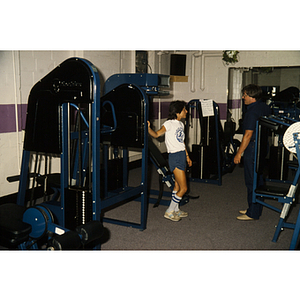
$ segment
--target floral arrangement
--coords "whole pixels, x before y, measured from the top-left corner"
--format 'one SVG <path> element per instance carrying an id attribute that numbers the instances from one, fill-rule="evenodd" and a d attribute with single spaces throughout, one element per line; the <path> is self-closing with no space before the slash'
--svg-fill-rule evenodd
<path id="1" fill-rule="evenodd" d="M 227 65 L 237 63 L 239 59 L 238 55 L 239 53 L 239 51 L 229 50 L 225 50 L 224 52 L 223 50 L 223 55 L 222 59 L 225 63 Z"/>

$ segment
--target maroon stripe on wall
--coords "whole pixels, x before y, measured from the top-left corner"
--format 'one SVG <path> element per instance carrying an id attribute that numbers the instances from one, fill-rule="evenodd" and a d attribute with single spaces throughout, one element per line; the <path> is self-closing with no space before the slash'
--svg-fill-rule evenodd
<path id="1" fill-rule="evenodd" d="M 15 104 L 7 104 L 5 105 L 0 105 L 0 133 L 16 132 L 15 111 Z M 17 106 L 18 108 L 18 132 L 25 129 L 26 120 L 27 104 L 22 104 Z M 169 106 L 170 102 L 161 102 L 161 118 L 165 120 L 168 116 Z M 221 120 L 226 120 L 227 116 L 227 103 L 219 103 L 219 111 Z M 159 102 L 153 102 L 153 115 L 154 119 L 158 119 L 159 107 Z"/>
<path id="2" fill-rule="evenodd" d="M 4 105 L 0 105 L 0 133 L 3 133 L 16 132 L 15 105 L 13 104 L 6 104 Z M 26 117 L 27 108 L 27 104 L 22 104 L 17 106 L 18 112 L 18 122 L 19 126 L 18 127 L 18 131 L 20 131 L 23 129 L 25 129 Z"/>
<path id="3" fill-rule="evenodd" d="M 219 112 L 220 120 L 227 120 L 227 103 L 220 103 L 218 104 L 219 108 Z"/>
<path id="4" fill-rule="evenodd" d="M 161 118 L 164 119 L 168 118 L 169 112 L 169 110 L 170 102 L 162 102 L 161 105 Z"/>
<path id="5" fill-rule="evenodd" d="M 16 132 L 15 111 L 15 105 L 13 104 L 9 104 L 7 105 L 0 105 L 0 133 Z"/>
<path id="6" fill-rule="evenodd" d="M 170 102 L 161 102 L 161 117 L 162 119 L 166 119 L 168 116 Z M 152 103 L 153 117 L 154 119 L 158 119 L 159 117 L 159 104 L 158 102 L 154 102 Z"/>
<path id="7" fill-rule="evenodd" d="M 241 107 L 241 99 L 234 99 L 230 100 L 229 98 L 228 103 L 228 108 L 231 109 L 236 109 Z"/>

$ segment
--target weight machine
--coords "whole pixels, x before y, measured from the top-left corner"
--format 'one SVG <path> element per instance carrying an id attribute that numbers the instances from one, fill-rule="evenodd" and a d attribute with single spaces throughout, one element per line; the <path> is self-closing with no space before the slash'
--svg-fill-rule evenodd
<path id="1" fill-rule="evenodd" d="M 192 144 L 192 150 L 191 155 L 193 163 L 190 180 L 200 182 L 211 183 L 221 185 L 222 183 L 222 176 L 227 173 L 233 171 L 235 165 L 234 164 L 233 159 L 240 143 L 238 140 L 233 139 L 235 132 L 235 124 L 231 122 L 227 123 L 223 132 L 219 117 L 219 107 L 213 100 L 204 100 L 194 99 L 188 102 L 189 113 L 186 124 L 186 137 L 191 139 L 191 134 L 195 135 L 197 139 L 200 135 L 200 142 Z M 200 128 L 200 132 L 198 134 L 198 127 Z M 192 121 L 196 119 L 196 123 Z"/>
<path id="2" fill-rule="evenodd" d="M 147 197 L 147 182 L 148 160 L 148 128 L 147 124 L 149 107 L 148 98 L 144 90 L 134 84 L 130 84 L 124 83 L 107 92 L 101 99 L 104 104 L 106 101 L 111 102 L 115 110 L 116 118 L 118 124 L 116 129 L 113 133 L 102 136 L 105 186 L 104 191 L 104 197 L 101 202 L 102 208 L 107 208 L 114 204 L 119 203 L 127 199 L 135 198 L 139 197 L 141 204 L 141 208 L 140 223 L 126 222 L 104 217 L 103 221 L 138 228 L 142 230 L 146 229 L 147 207 L 148 200 Z M 141 183 L 135 187 L 128 187 L 128 174 L 129 148 L 137 149 L 142 151 L 141 176 Z M 112 189 L 108 189 L 108 182 L 110 166 L 108 164 L 108 151 L 110 146 L 114 149 L 114 159 L 109 161 L 115 163 L 113 171 L 119 179 L 119 185 Z M 110 126 L 112 113 L 110 110 L 106 110 L 101 116 L 103 124 Z M 122 154 L 120 158 L 118 154 L 121 148 Z"/>
<path id="3" fill-rule="evenodd" d="M 164 96 L 169 95 L 169 92 L 163 89 L 170 86 L 170 75 L 154 74 L 145 73 L 141 74 L 126 73 L 124 74 L 115 74 L 108 78 L 104 86 L 104 94 L 112 90 L 117 86 L 121 84 L 128 84 L 133 83 L 137 85 L 144 90 L 152 104 L 153 96 Z M 165 205 L 169 205 L 170 200 L 162 200 L 163 196 L 171 198 L 171 191 L 168 192 L 164 191 L 164 184 L 166 184 L 169 189 L 172 190 L 174 185 L 174 180 L 172 172 L 170 170 L 167 162 L 158 148 L 153 142 L 151 137 L 149 137 L 148 144 L 149 156 L 151 161 L 155 167 L 159 176 L 159 191 L 153 190 L 154 189 L 149 190 L 149 202 L 154 203 L 154 207 L 156 207 L 160 204 Z M 182 204 L 188 203 L 188 199 L 186 196 L 182 202 Z M 159 196 L 156 198 L 152 198 L 152 194 L 154 196 Z"/>
<path id="4" fill-rule="evenodd" d="M 133 84 L 137 85 L 147 93 L 148 97 L 159 96 L 164 96 L 169 95 L 168 91 L 162 90 L 170 86 L 170 75 L 144 73 L 140 74 L 130 73 L 124 73 L 122 74 L 115 74 L 109 77 L 106 81 L 104 85 L 104 94 L 105 94 L 112 90 L 121 84 Z"/>
<path id="5" fill-rule="evenodd" d="M 286 221 L 288 213 L 296 198 L 300 173 L 300 165 L 299 161 L 300 153 L 300 123 L 293 119 L 286 117 L 271 116 L 269 117 L 262 117 L 257 121 L 255 153 L 255 166 L 253 192 L 253 202 L 258 203 L 279 213 L 280 217 L 272 242 L 277 242 L 280 232 L 285 228 L 289 228 L 294 230 L 293 236 L 290 246 L 290 250 L 294 250 L 296 248 L 300 227 L 300 210 L 296 223 L 290 223 Z M 294 173 L 294 178 L 289 178 L 266 178 L 263 184 L 260 179 L 265 170 L 266 163 L 265 159 L 268 149 L 267 141 L 270 136 L 274 137 L 274 133 L 279 135 L 279 144 L 283 146 L 294 155 L 294 160 L 290 162 L 291 169 L 291 173 Z M 269 202 L 268 200 L 276 200 L 281 204 L 281 208 Z M 269 163 L 269 169 L 273 163 Z"/>
<path id="6" fill-rule="evenodd" d="M 121 84 L 128 84 L 133 83 L 137 85 L 145 91 L 151 102 L 152 102 L 154 96 L 168 96 L 170 92 L 163 89 L 170 86 L 170 75 L 154 74 L 150 74 L 146 73 L 140 74 L 124 73 L 126 74 L 115 74 L 108 78 L 104 86 L 104 92 L 106 93 L 112 90 L 117 86 Z M 149 202 L 154 204 L 154 207 L 158 207 L 160 204 L 165 205 L 169 205 L 174 185 L 174 174 L 169 169 L 169 164 L 153 141 L 151 137 L 149 137 L 148 146 L 150 160 L 155 167 L 159 176 L 159 191 L 153 189 L 149 190 Z M 181 202 L 181 205 L 188 203 L 190 199 L 196 199 L 198 196 L 185 195 Z M 164 191 L 164 185 L 166 185 L 169 191 Z M 164 201 L 163 197 L 170 198 Z"/>
<path id="7" fill-rule="evenodd" d="M 269 99 L 270 103 L 270 107 L 275 118 L 283 118 L 286 123 L 288 119 L 293 120 L 292 123 L 300 119 L 299 94 L 299 89 L 295 87 L 290 87 L 281 91 L 271 98 Z M 273 134 L 275 134 L 275 140 L 270 147 L 270 156 L 269 160 L 273 162 L 269 167 L 269 178 L 280 180 L 286 180 L 289 168 L 291 167 L 291 163 L 289 162 L 289 158 L 290 152 L 284 147 L 282 139 L 284 134 L 279 134 L 274 131 L 273 130 Z"/>
<path id="8" fill-rule="evenodd" d="M 300 120 L 300 114 L 299 93 L 299 88 L 295 87 L 290 87 L 281 91 L 276 95 L 270 99 L 270 107 L 272 110 L 274 115 L 280 117 L 284 116 L 295 119 L 296 120 Z"/>
<path id="9" fill-rule="evenodd" d="M 17 220 L 32 226 L 25 226 L 25 235 L 21 234 L 22 243 L 26 236 L 35 240 L 35 218 L 41 221 L 43 227 L 47 222 L 47 228 L 52 228 L 56 237 L 59 233 L 79 230 L 83 226 L 88 226 L 90 232 L 94 232 L 93 227 L 98 228 L 102 221 L 138 228 L 142 230 L 146 229 L 147 207 L 147 172 L 148 150 L 148 127 L 144 125 L 148 117 L 149 104 L 147 96 L 144 90 L 133 84 L 125 84 L 117 86 L 100 99 L 100 83 L 99 74 L 96 67 L 87 60 L 79 58 L 70 58 L 65 61 L 38 82 L 32 89 L 29 95 L 25 133 L 17 206 L 22 207 L 28 206 L 25 195 L 31 177 L 42 179 L 46 192 L 50 187 L 56 190 L 56 196 L 38 206 L 29 207 L 31 214 L 23 212 L 23 221 L 17 216 Z M 123 185 L 114 190 L 108 187 L 108 168 L 107 143 L 123 148 Z M 141 202 L 140 222 L 136 223 L 119 220 L 114 220 L 104 217 L 104 209 L 111 209 L 115 204 L 134 199 Z M 127 181 L 128 147 L 138 148 L 142 150 L 142 166 L 141 183 L 134 187 L 129 187 Z M 46 157 L 57 156 L 60 160 L 60 173 L 53 173 L 45 167 L 45 175 L 41 176 L 29 173 L 30 164 L 35 154 L 37 161 L 40 154 Z M 77 237 L 68 232 L 67 237 L 73 236 L 76 244 Z M 34 221 L 25 220 L 25 213 Z M 44 221 L 40 219 L 40 214 L 44 215 Z M 93 234 L 89 234 L 90 238 L 95 239 Z M 47 235 L 52 230 L 46 229 Z"/>
<path id="10" fill-rule="evenodd" d="M 54 154 L 60 157 L 59 191 L 60 195 L 59 201 L 48 201 L 44 204 L 53 214 L 59 225 L 68 228 L 74 228 L 78 225 L 92 220 L 99 220 L 100 206 L 97 200 L 99 194 L 100 178 L 97 173 L 97 168 L 100 164 L 100 154 L 99 150 L 101 132 L 100 123 L 100 81 L 97 69 L 88 61 L 77 58 L 70 58 L 62 63 L 37 83 L 32 89 L 29 96 L 28 103 L 23 154 L 17 205 L 25 206 L 25 193 L 27 185 L 28 170 L 31 153 L 37 153 Z M 77 222 L 73 222 L 68 210 L 71 210 L 69 200 L 75 196 L 78 207 L 81 202 L 82 219 L 77 216 Z M 49 186 L 51 186 L 51 180 L 54 174 L 45 174 Z M 88 116 L 88 123 L 83 116 L 83 108 Z M 94 166 L 94 173 L 89 166 Z M 86 123 L 83 129 L 83 119 Z M 73 121 L 76 116 L 77 120 Z"/>
<path id="11" fill-rule="evenodd" d="M 27 208 L 27 209 L 14 203 L 8 203 L 0 206 L 0 243 L 1 245 L 10 249 L 31 250 L 45 249 L 50 250 L 66 250 L 91 249 L 92 245 L 97 245 L 104 232 L 104 228 L 100 221 L 91 221 L 76 227 L 74 230 L 70 230 L 56 224 L 52 213 L 47 207 L 42 204 Z"/>

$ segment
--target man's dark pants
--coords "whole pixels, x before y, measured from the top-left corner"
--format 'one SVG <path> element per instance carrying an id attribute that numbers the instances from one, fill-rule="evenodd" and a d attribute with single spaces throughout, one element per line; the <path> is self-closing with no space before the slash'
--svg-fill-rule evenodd
<path id="1" fill-rule="evenodd" d="M 254 203 L 252 202 L 253 192 L 253 185 L 254 171 L 255 149 L 255 142 L 251 141 L 248 146 L 244 152 L 243 161 L 244 159 L 244 172 L 245 184 L 247 188 L 247 193 L 248 207 L 246 215 L 254 219 L 259 219 L 260 216 L 262 212 L 262 205 L 258 203 Z M 259 177 L 259 185 L 263 185 L 263 178 L 261 174 Z"/>

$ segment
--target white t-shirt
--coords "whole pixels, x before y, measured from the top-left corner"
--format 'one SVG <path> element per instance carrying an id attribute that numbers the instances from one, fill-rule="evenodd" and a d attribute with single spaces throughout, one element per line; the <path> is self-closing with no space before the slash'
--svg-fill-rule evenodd
<path id="1" fill-rule="evenodd" d="M 185 139 L 184 126 L 182 122 L 174 119 L 175 120 L 168 120 L 162 125 L 164 126 L 166 130 L 165 137 L 165 141 L 168 153 L 173 153 L 181 151 L 185 151 L 185 147 L 184 140 Z"/>

